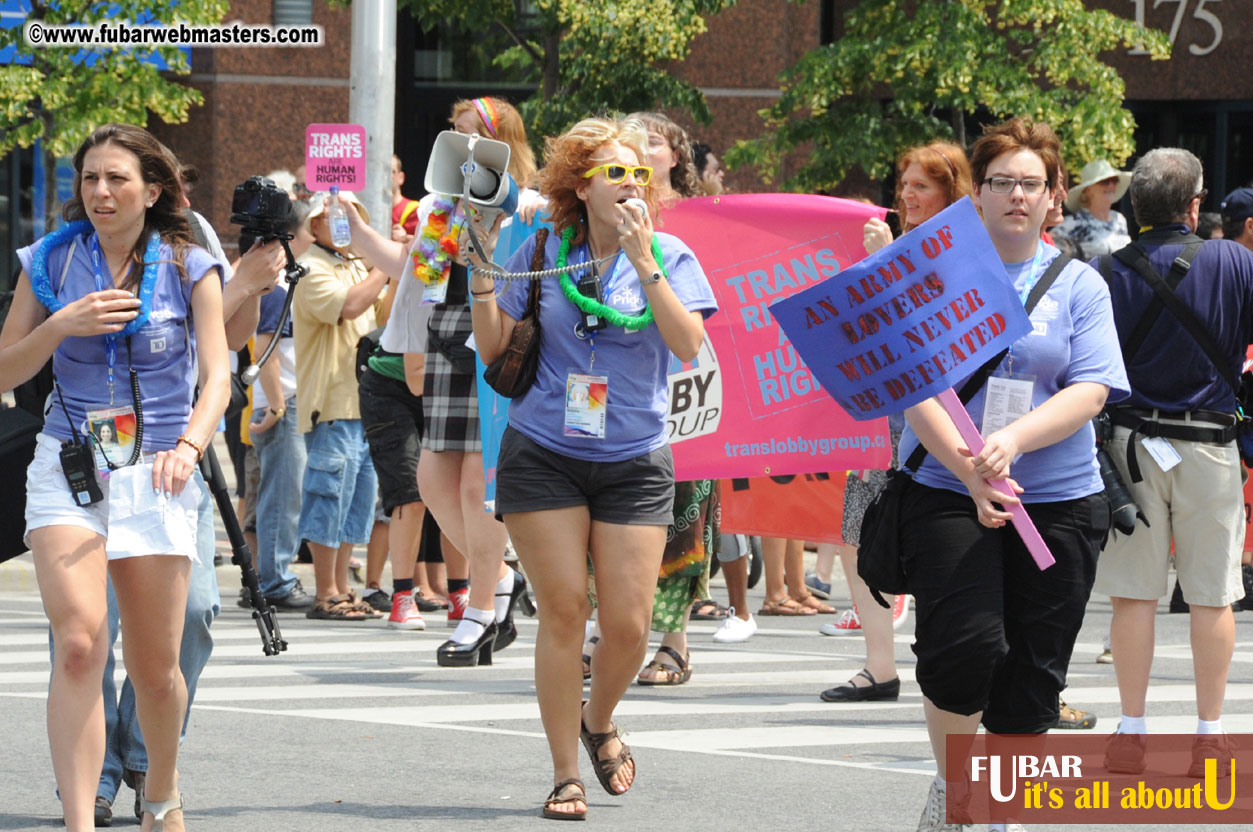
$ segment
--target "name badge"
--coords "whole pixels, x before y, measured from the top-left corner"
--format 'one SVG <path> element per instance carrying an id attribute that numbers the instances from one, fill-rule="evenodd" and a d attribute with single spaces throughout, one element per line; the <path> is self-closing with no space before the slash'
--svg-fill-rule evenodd
<path id="1" fill-rule="evenodd" d="M 100 478 L 108 478 L 110 461 L 115 467 L 125 466 L 129 461 L 133 451 L 136 431 L 136 419 L 134 411 L 130 405 L 86 410 L 86 421 L 82 427 L 92 448 Z"/>
<path id="2" fill-rule="evenodd" d="M 1140 440 L 1142 445 L 1163 472 L 1167 472 L 1181 462 L 1181 457 L 1168 440 L 1162 437 L 1144 437 Z"/>
<path id="3" fill-rule="evenodd" d="M 987 382 L 981 432 L 985 436 L 1003 428 L 1027 413 L 1032 409 L 1032 398 L 1034 383 L 1034 376 L 1015 374 L 998 374 L 989 378 Z"/>
<path id="4" fill-rule="evenodd" d="M 570 373 L 567 380 L 565 403 L 564 436 L 603 439 L 606 434 L 607 400 L 608 378 L 604 376 L 595 376 L 586 374 Z"/>

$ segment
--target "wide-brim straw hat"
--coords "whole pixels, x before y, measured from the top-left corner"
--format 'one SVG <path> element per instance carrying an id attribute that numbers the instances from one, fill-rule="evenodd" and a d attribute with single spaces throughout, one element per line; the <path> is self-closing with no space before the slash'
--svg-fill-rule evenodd
<path id="1" fill-rule="evenodd" d="M 1129 172 L 1123 172 L 1116 169 L 1106 160 L 1096 160 L 1085 165 L 1082 169 L 1079 183 L 1070 190 L 1065 203 L 1067 208 L 1073 212 L 1080 210 L 1082 193 L 1090 186 L 1111 179 L 1118 179 L 1118 184 L 1114 198 L 1114 202 L 1121 200 L 1128 188 L 1133 175 Z"/>
<path id="2" fill-rule="evenodd" d="M 325 203 L 330 197 L 329 192 L 314 192 L 309 199 L 312 208 L 305 219 L 305 229 L 311 231 L 311 223 L 314 218 L 323 214 L 326 208 Z M 368 224 L 370 220 L 368 211 L 364 205 L 353 192 L 341 190 L 339 194 L 341 202 L 349 202 L 356 205 L 364 221 Z"/>

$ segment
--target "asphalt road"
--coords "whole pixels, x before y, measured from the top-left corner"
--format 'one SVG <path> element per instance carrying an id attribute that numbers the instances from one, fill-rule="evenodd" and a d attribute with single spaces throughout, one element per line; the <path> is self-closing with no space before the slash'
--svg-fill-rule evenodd
<path id="1" fill-rule="evenodd" d="M 548 828 L 537 812 L 552 776 L 532 687 L 535 621 L 522 618 L 519 639 L 488 668 L 446 669 L 435 666 L 434 650 L 448 632 L 437 617 L 423 633 L 384 630 L 382 622 L 339 624 L 286 615 L 282 620 L 290 649 L 280 657 L 265 658 L 252 620 L 234 604 L 239 573 L 228 566 L 217 570 L 226 603 L 214 628 L 216 649 L 201 681 L 180 763 L 189 830 L 300 830 L 304 832 Z M 903 693 L 897 704 L 827 705 L 816 694 L 858 671 L 863 648 L 860 637 L 825 637 L 816 633 L 820 618 L 759 618 L 759 634 L 744 645 L 713 645 L 713 623 L 691 625 L 694 677 L 681 688 L 631 688 L 617 715 L 639 764 L 638 785 L 625 797 L 611 797 L 598 789 L 589 765 L 590 821 L 598 829 L 769 830 L 913 830 L 933 772 L 909 646 L 912 622 L 895 638 Z M 47 676 L 46 627 L 27 557 L 0 566 L 0 699 L 7 742 L 0 756 L 0 830 L 57 828 L 60 822 L 43 721 Z M 1191 732 L 1195 724 L 1186 616 L 1166 615 L 1162 605 L 1150 709 L 1150 730 Z M 1113 731 L 1119 710 L 1113 667 L 1094 663 L 1111 616 L 1107 599 L 1092 601 L 1073 660 L 1066 700 L 1099 715 L 1098 733 Z M 1253 613 L 1241 613 L 1224 723 L 1228 732 L 1253 732 Z M 138 826 L 128 813 L 133 794 L 124 786 L 115 805 L 115 827 Z M 837 583 L 835 604 L 847 607 L 847 591 Z M 761 604 L 761 586 L 749 595 L 754 609 Z M 720 579 L 714 594 L 725 599 Z"/>

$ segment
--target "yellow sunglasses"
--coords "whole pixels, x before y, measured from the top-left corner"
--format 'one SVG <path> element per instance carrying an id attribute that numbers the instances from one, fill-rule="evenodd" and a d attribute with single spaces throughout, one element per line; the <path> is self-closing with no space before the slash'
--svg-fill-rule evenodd
<path id="1" fill-rule="evenodd" d="M 626 178 L 629 173 L 636 185 L 647 186 L 651 179 L 653 168 L 648 166 L 627 166 L 613 163 L 600 165 L 589 170 L 584 174 L 582 178 L 590 178 L 603 171 L 607 182 L 612 185 L 621 184 Z"/>

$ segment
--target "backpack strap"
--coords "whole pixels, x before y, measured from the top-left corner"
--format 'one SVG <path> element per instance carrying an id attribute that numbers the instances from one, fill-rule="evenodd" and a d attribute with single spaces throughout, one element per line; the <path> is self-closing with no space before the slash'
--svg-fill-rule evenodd
<path id="1" fill-rule="evenodd" d="M 1166 307 L 1164 296 L 1158 292 L 1157 284 L 1162 284 L 1166 289 L 1166 294 L 1173 297 L 1175 289 L 1188 273 L 1192 262 L 1201 245 L 1201 241 L 1195 240 L 1186 244 L 1182 252 L 1173 262 L 1165 279 L 1161 276 L 1148 260 L 1146 251 L 1139 243 L 1133 243 L 1114 253 L 1113 257 L 1134 270 L 1154 291 L 1157 296 L 1149 304 L 1126 340 L 1122 342 L 1124 364 L 1129 366 L 1133 357 L 1137 354 Z M 1188 328 L 1187 322 L 1180 318 L 1180 323 Z M 1196 334 L 1189 330 L 1195 339 Z"/>

